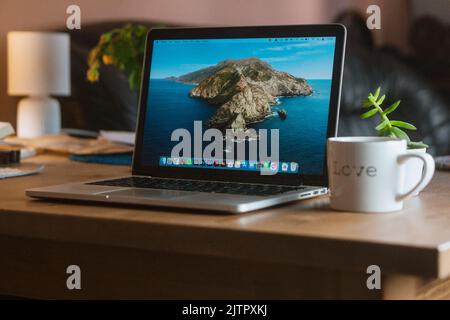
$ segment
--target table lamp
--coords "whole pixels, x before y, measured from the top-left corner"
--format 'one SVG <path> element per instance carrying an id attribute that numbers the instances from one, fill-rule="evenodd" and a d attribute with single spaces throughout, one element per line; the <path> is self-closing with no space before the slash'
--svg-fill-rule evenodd
<path id="1" fill-rule="evenodd" d="M 70 96 L 70 42 L 69 35 L 65 33 L 41 32 L 15 32 L 8 32 L 7 41 L 8 95 L 24 95 L 28 97 L 19 100 L 17 115 L 17 136 L 25 138 L 37 137 L 46 134 L 60 133 L 61 127 L 61 114 L 59 101 L 49 95 Z"/>

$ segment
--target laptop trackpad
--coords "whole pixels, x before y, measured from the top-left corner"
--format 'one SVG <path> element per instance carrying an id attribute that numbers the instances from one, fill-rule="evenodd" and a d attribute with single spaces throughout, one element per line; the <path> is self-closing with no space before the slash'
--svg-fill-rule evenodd
<path id="1" fill-rule="evenodd" d="M 145 198 L 166 199 L 179 197 L 188 195 L 192 195 L 192 192 L 180 191 L 173 190 L 153 189 L 149 189 L 132 188 L 128 189 L 124 189 L 115 191 L 96 193 L 103 195 L 107 195 L 111 197 L 132 197 Z"/>

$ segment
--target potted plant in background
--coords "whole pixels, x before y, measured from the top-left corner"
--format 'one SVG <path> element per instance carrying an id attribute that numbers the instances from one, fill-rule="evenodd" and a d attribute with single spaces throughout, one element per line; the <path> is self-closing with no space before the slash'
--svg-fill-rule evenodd
<path id="1" fill-rule="evenodd" d="M 426 149 L 428 146 L 421 141 L 419 142 L 415 142 L 411 141 L 408 135 L 404 130 L 416 130 L 417 128 L 410 123 L 398 120 L 390 120 L 388 116 L 398 108 L 401 102 L 402 101 L 398 100 L 384 110 L 381 106 L 386 97 L 384 94 L 380 97 L 381 88 L 379 86 L 374 94 L 370 93 L 367 98 L 363 103 L 363 108 L 372 108 L 361 115 L 361 119 L 366 119 L 378 114 L 382 120 L 375 128 L 379 135 L 403 139 L 407 141 L 408 152 L 415 153 L 426 153 Z M 423 162 L 417 159 L 412 159 L 406 162 L 405 178 L 405 182 L 404 186 L 405 190 L 410 190 L 420 181 L 423 169 Z"/>
<path id="2" fill-rule="evenodd" d="M 131 90 L 135 91 L 140 87 L 142 67 L 145 47 L 146 35 L 149 30 L 147 26 L 127 24 L 124 27 L 115 29 L 109 32 L 102 34 L 97 44 L 90 52 L 88 58 L 88 68 L 86 76 L 88 81 L 95 82 L 99 80 L 100 74 L 100 69 L 101 65 L 111 65 L 126 73 L 128 79 L 128 83 Z"/>

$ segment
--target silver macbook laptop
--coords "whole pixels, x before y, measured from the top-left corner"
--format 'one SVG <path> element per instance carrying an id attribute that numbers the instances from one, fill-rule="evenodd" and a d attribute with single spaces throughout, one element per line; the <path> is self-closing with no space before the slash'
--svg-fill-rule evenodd
<path id="1" fill-rule="evenodd" d="M 148 34 L 140 95 L 139 113 L 131 176 L 29 189 L 25 192 L 30 197 L 82 200 L 99 202 L 200 209 L 239 213 L 321 195 L 327 193 L 326 150 L 326 139 L 336 134 L 346 34 L 343 25 L 307 25 L 303 26 L 283 26 L 208 28 L 154 29 Z"/>

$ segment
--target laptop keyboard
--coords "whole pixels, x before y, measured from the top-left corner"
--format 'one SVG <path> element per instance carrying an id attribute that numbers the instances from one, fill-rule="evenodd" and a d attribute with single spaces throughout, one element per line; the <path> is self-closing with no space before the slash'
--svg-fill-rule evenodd
<path id="1" fill-rule="evenodd" d="M 270 196 L 291 191 L 300 191 L 306 188 L 301 186 L 266 185 L 262 184 L 235 183 L 231 182 L 207 181 L 195 180 L 142 177 L 130 176 L 130 177 L 92 182 L 87 184 L 92 185 L 96 185 L 120 187 L 127 187 L 174 190 L 189 191 L 216 193 L 220 193 L 246 195 Z"/>

